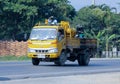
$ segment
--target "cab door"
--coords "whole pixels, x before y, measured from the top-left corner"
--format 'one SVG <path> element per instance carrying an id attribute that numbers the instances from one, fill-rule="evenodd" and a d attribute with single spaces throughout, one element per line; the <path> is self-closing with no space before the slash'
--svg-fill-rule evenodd
<path id="1" fill-rule="evenodd" d="M 59 56 L 60 54 L 64 48 L 65 50 L 66 48 L 66 42 L 64 29 L 59 29 L 58 32 L 58 46 Z"/>

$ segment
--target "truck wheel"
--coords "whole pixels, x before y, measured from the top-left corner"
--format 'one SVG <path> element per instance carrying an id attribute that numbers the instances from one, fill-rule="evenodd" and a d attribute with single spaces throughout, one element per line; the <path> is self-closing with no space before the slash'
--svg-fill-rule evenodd
<path id="1" fill-rule="evenodd" d="M 35 65 L 39 65 L 40 60 L 37 58 L 32 58 L 32 64 Z"/>
<path id="2" fill-rule="evenodd" d="M 67 59 L 66 55 L 65 57 L 65 52 L 62 52 L 58 59 L 54 61 L 56 62 L 53 62 L 57 65 L 62 66 L 64 65 Z"/>
<path id="3" fill-rule="evenodd" d="M 81 66 L 88 66 L 90 59 L 90 57 L 88 53 L 87 52 L 84 54 L 80 54 L 77 59 L 78 60 L 78 64 Z"/>

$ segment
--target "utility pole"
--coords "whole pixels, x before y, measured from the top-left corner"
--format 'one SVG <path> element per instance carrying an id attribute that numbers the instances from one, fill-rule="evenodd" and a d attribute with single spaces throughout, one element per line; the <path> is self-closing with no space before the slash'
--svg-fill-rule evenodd
<path id="1" fill-rule="evenodd" d="M 92 0 L 92 5 L 95 5 L 95 0 Z"/>

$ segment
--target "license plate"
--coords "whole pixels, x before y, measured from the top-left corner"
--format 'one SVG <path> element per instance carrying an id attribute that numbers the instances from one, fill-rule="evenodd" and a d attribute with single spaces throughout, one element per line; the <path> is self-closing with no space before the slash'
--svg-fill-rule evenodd
<path id="1" fill-rule="evenodd" d="M 45 58 L 45 55 L 44 54 L 40 54 L 39 53 L 38 58 Z"/>

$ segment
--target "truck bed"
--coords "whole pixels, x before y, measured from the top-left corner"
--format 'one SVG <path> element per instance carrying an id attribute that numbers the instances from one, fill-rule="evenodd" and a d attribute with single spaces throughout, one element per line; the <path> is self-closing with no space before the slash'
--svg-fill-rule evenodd
<path id="1" fill-rule="evenodd" d="M 67 47 L 74 48 L 87 47 L 96 48 L 97 46 L 97 40 L 95 39 L 81 38 L 83 39 L 77 38 L 67 38 Z"/>

